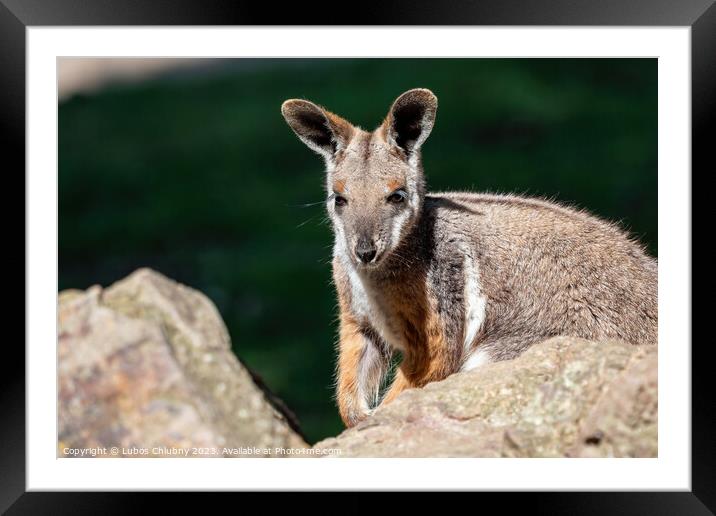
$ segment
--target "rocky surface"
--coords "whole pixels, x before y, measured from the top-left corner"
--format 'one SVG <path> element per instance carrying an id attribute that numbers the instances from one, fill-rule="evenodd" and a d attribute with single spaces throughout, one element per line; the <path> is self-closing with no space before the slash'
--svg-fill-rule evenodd
<path id="1" fill-rule="evenodd" d="M 58 382 L 58 456 L 76 456 L 83 450 L 102 456 L 219 456 L 282 456 L 289 450 L 307 448 L 306 442 L 289 426 L 290 415 L 278 410 L 231 351 L 229 336 L 215 306 L 201 293 L 176 283 L 153 271 L 142 269 L 105 290 L 97 286 L 85 291 L 65 291 L 59 295 Z"/>
<path id="2" fill-rule="evenodd" d="M 406 391 L 392 403 L 378 409 L 372 417 L 336 437 L 324 440 L 315 446 L 320 449 L 341 449 L 341 457 L 655 457 L 657 453 L 657 356 L 655 347 L 638 347 L 622 342 L 595 342 L 558 336 L 534 346 L 517 359 L 488 365 L 474 371 L 458 374 L 420 389 Z"/>
<path id="3" fill-rule="evenodd" d="M 309 449 L 299 433 L 293 415 L 237 360 L 231 349 L 228 333 L 215 307 L 204 295 L 144 268 L 105 290 L 95 286 L 86 291 L 67 291 L 60 293 L 58 355 L 59 417 L 58 456 L 77 456 L 79 450 L 95 450 L 97 456 L 317 456 L 362 457 L 653 457 L 657 455 L 657 347 L 639 347 L 619 341 L 594 342 L 560 336 L 535 345 L 515 360 L 491 364 L 403 394 L 362 423 Z"/>

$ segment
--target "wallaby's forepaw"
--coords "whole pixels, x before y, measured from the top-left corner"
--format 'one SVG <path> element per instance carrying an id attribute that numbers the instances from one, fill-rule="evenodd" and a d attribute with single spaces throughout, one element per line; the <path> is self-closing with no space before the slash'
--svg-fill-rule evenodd
<path id="1" fill-rule="evenodd" d="M 375 412 L 375 408 L 371 409 L 367 409 L 348 411 L 341 411 L 341 416 L 344 423 L 347 428 L 351 428 L 371 416 Z"/>

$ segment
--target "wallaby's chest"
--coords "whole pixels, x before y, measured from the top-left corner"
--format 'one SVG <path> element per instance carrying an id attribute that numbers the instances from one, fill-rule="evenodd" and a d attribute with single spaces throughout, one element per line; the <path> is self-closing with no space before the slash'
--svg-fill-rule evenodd
<path id="1" fill-rule="evenodd" d="M 372 327 L 391 348 L 405 352 L 430 346 L 430 339 L 442 338 L 441 326 L 436 323 L 435 307 L 436 301 L 431 286 L 425 277 L 418 274 L 408 282 L 390 281 L 381 281 L 365 278 L 354 271 L 349 274 L 352 308 L 357 317 Z"/>

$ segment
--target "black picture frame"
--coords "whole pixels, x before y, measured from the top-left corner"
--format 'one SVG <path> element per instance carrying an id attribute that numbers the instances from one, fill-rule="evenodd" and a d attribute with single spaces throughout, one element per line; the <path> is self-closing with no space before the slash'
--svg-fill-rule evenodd
<path id="1" fill-rule="evenodd" d="M 692 118 L 692 180 L 715 170 L 710 151 L 714 141 L 707 135 L 716 134 L 716 7 L 713 0 L 480 0 L 455 0 L 441 5 L 429 0 L 367 2 L 352 9 L 348 17 L 333 4 L 278 4 L 198 0 L 184 1 L 156 0 L 143 2 L 111 0 L 0 0 L 0 126 L 5 134 L 2 142 L 4 179 L 18 179 L 25 200 L 25 133 L 26 29 L 33 26 L 142 25 L 512 25 L 593 26 L 691 26 Z M 691 492 L 543 493 L 499 495 L 500 511 L 525 504 L 547 514 L 713 514 L 716 509 L 716 451 L 713 403 L 709 381 L 712 367 L 707 358 L 707 341 L 701 348 L 692 346 L 692 488 Z M 6 339 L 1 376 L 2 421 L 0 428 L 0 509 L 11 514 L 121 514 L 142 511 L 144 498 L 135 493 L 25 493 L 25 353 L 15 340 Z M 22 252 L 5 253 L 9 260 L 6 270 L 24 270 L 27 281 L 25 245 Z M 9 204 L 3 204 L 7 226 L 20 227 L 9 214 Z M 184 496 L 173 494 L 171 504 L 187 504 Z M 162 500 L 165 511 L 169 508 L 169 500 Z"/>

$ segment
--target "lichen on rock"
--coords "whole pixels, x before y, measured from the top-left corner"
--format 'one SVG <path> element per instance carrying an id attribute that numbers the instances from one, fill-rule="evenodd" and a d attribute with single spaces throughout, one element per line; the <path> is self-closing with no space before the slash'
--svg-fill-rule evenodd
<path id="1" fill-rule="evenodd" d="M 594 342 L 576 338 L 556 337 L 536 345 L 514 360 L 493 363 L 469 372 L 459 373 L 421 389 L 408 390 L 391 403 L 378 409 L 373 416 L 338 436 L 318 443 L 316 448 L 340 448 L 342 457 L 653 457 L 657 455 L 657 414 L 656 347 L 640 347 L 617 341 Z"/>
<path id="2" fill-rule="evenodd" d="M 489 364 L 404 393 L 360 424 L 309 448 L 301 436 L 295 418 L 232 353 L 229 336 L 217 309 L 206 296 L 148 269 L 142 269 L 106 289 L 96 286 L 84 291 L 64 291 L 59 294 L 58 376 L 59 398 L 58 457 L 73 456 L 64 450 L 118 447 L 120 456 L 136 456 L 135 449 L 150 450 L 149 456 L 172 456 L 171 449 L 196 450 L 188 456 L 469 457 L 655 457 L 658 453 L 657 347 L 637 346 L 621 341 L 596 342 L 570 337 L 554 337 L 531 347 L 516 359 Z"/>
<path id="3" fill-rule="evenodd" d="M 235 449 L 250 450 L 238 456 L 281 456 L 275 449 L 308 447 L 301 436 L 291 428 L 288 417 L 271 404 L 266 393 L 255 384 L 250 373 L 233 355 L 228 334 L 216 308 L 204 295 L 148 269 L 142 269 L 106 289 L 95 286 L 85 292 L 69 291 L 59 295 L 59 336 L 58 341 L 59 411 L 58 456 L 68 456 L 63 450 L 70 448 L 116 447 L 121 451 L 148 450 L 149 456 L 163 456 L 172 448 L 190 450 L 191 456 L 234 456 Z"/>

